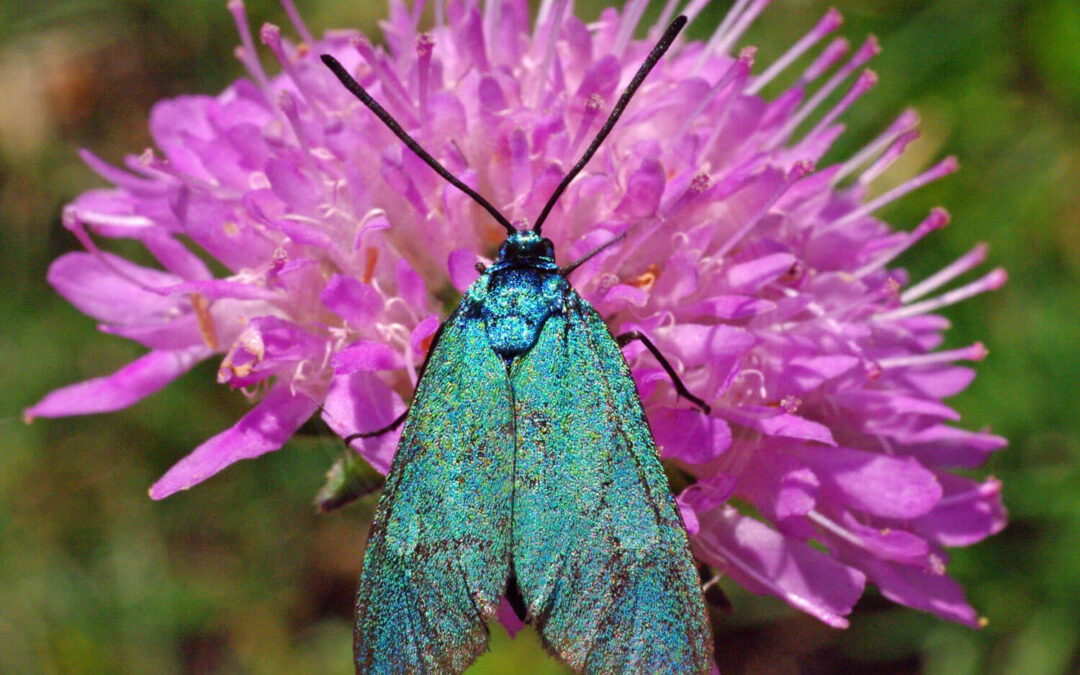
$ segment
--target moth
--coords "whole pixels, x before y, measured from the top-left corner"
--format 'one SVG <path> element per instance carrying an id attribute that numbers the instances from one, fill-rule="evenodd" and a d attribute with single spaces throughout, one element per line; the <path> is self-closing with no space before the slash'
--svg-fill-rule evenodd
<path id="1" fill-rule="evenodd" d="M 621 346 L 640 338 L 669 373 L 679 393 L 707 411 L 706 403 L 690 394 L 653 344 L 637 333 L 613 337 L 602 318 L 566 279 L 581 261 L 562 269 L 556 264 L 552 242 L 541 234 L 542 225 L 562 193 L 600 147 L 635 92 L 687 22 L 679 16 L 640 67 L 588 149 L 556 189 L 530 230 L 518 230 L 493 206 L 428 154 L 329 54 L 321 58 L 342 83 L 428 165 L 482 206 L 508 233 L 493 264 L 483 271 L 433 338 L 409 411 L 386 430 L 405 424 L 371 528 L 357 595 L 354 653 L 357 673 L 460 673 L 487 648 L 488 628 L 505 593 L 521 617 L 537 629 L 548 651 L 577 671 L 587 673 L 710 673 L 712 666 L 712 640 L 702 593 L 686 535 Z"/>

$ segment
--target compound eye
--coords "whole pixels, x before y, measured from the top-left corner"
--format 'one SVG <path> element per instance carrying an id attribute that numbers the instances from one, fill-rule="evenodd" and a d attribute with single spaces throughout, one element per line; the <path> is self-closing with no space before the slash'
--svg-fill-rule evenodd
<path id="1" fill-rule="evenodd" d="M 542 240 L 543 254 L 544 256 L 550 258 L 554 258 L 554 251 L 553 242 L 549 239 L 545 238 Z"/>

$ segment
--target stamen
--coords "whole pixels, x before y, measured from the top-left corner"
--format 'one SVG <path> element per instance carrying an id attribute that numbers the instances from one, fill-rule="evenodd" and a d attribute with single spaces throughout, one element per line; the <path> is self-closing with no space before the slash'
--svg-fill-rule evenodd
<path id="1" fill-rule="evenodd" d="M 571 157 L 576 156 L 578 147 L 587 138 L 592 126 L 596 119 L 603 105 L 603 99 L 599 94 L 595 93 L 590 96 L 585 105 L 582 119 L 578 130 L 569 148 L 566 153 L 566 157 Z"/>
<path id="2" fill-rule="evenodd" d="M 442 28 L 445 24 L 445 13 L 444 0 L 435 0 L 434 7 L 434 24 L 436 28 Z"/>
<path id="3" fill-rule="evenodd" d="M 269 92 L 269 80 L 258 58 L 243 0 L 232 0 L 226 5 L 233 17 L 243 46 L 237 49 L 236 54 L 240 61 L 256 81 L 264 92 Z"/>
<path id="4" fill-rule="evenodd" d="M 703 53 L 711 53 L 712 48 L 734 24 L 742 14 L 752 0 L 737 0 L 725 15 L 721 22 L 717 27 Z"/>
<path id="5" fill-rule="evenodd" d="M 624 7 L 621 17 L 619 29 L 611 49 L 611 53 L 621 58 L 632 36 L 648 3 L 648 0 L 630 0 Z"/>
<path id="6" fill-rule="evenodd" d="M 487 53 L 486 57 L 489 62 L 494 64 L 496 62 L 497 50 L 494 49 L 494 42 L 496 31 L 501 19 L 502 9 L 502 0 L 485 0 L 482 20 L 482 24 L 484 39 L 484 48 Z"/>
<path id="7" fill-rule="evenodd" d="M 757 212 L 753 215 L 712 255 L 717 258 L 722 258 L 752 229 L 788 189 L 804 176 L 812 172 L 815 167 L 814 162 L 804 160 L 796 162 L 784 180 Z"/>
<path id="8" fill-rule="evenodd" d="M 879 78 L 873 70 L 866 70 L 861 74 L 848 92 L 803 138 L 804 142 L 817 136 L 829 127 L 859 98 L 877 84 Z"/>
<path id="9" fill-rule="evenodd" d="M 885 358 L 877 361 L 878 366 L 884 369 L 919 366 L 934 365 L 944 363 L 950 363 L 961 360 L 976 361 L 983 361 L 989 353 L 981 342 L 977 342 L 967 347 L 926 354 Z"/>
<path id="10" fill-rule="evenodd" d="M 735 93 L 743 91 L 751 69 L 756 51 L 752 48 L 746 48 L 740 55 L 740 60 L 733 71 L 734 75 L 734 83 L 727 86 L 727 93 L 724 99 L 728 99 Z M 731 105 L 726 105 L 716 117 L 712 124 L 713 132 L 703 146 L 699 154 L 700 157 L 709 157 L 712 153 L 714 148 L 719 141 L 722 133 L 726 130 L 726 122 L 731 109 Z"/>
<path id="11" fill-rule="evenodd" d="M 983 263 L 987 257 L 988 247 L 985 243 L 979 243 L 971 250 L 952 263 L 923 281 L 907 289 L 901 296 L 901 301 L 906 304 L 915 301 Z"/>
<path id="12" fill-rule="evenodd" d="M 787 139 L 796 128 L 813 113 L 830 94 L 852 73 L 880 52 L 880 48 L 876 38 L 871 35 L 863 45 L 853 56 L 849 62 L 839 70 L 802 106 L 773 138 L 773 143 L 780 143 Z"/>
<path id="13" fill-rule="evenodd" d="M 422 33 L 416 37 L 416 48 L 418 59 L 418 87 L 419 109 L 421 124 L 427 126 L 429 118 L 428 99 L 429 88 L 430 68 L 432 53 L 435 43 L 434 39 L 429 33 Z"/>
<path id="14" fill-rule="evenodd" d="M 729 84 L 732 80 L 741 75 L 741 79 L 745 81 L 752 67 L 756 50 L 750 47 L 739 54 L 739 58 L 733 62 L 717 82 L 711 88 L 698 105 L 686 118 L 682 126 L 673 138 L 680 138 L 687 132 L 691 125 L 698 117 Z"/>
<path id="15" fill-rule="evenodd" d="M 669 25 L 680 0 L 668 0 L 660 16 L 650 29 L 649 32 L 650 39 L 654 41 L 658 38 L 660 33 Z"/>
<path id="16" fill-rule="evenodd" d="M 416 111 L 413 105 L 411 97 L 394 73 L 387 68 L 365 37 L 359 33 L 351 37 L 351 43 L 356 50 L 375 75 L 382 88 L 383 105 L 389 108 L 393 108 L 399 121 L 405 126 L 417 126 Z"/>
<path id="17" fill-rule="evenodd" d="M 902 134 L 910 131 L 918 125 L 920 119 L 913 109 L 907 109 L 880 135 L 873 141 L 849 159 L 844 164 L 831 181 L 830 185 L 834 187 L 858 168 L 867 162 L 873 157 L 887 148 Z"/>
<path id="18" fill-rule="evenodd" d="M 290 21 L 299 34 L 302 40 L 309 45 L 313 44 L 315 40 L 303 21 L 292 0 L 280 0 L 281 3 Z"/>
<path id="19" fill-rule="evenodd" d="M 816 80 L 847 55 L 850 49 L 850 42 L 845 38 L 841 37 L 833 40 L 811 64 L 805 69 L 796 82 L 796 87 L 803 87 Z"/>
<path id="20" fill-rule="evenodd" d="M 909 249 L 928 234 L 947 225 L 951 219 L 950 215 L 945 209 L 938 207 L 933 209 L 928 217 L 917 226 L 903 243 L 896 247 L 889 250 L 853 273 L 856 278 L 861 278 L 880 269 Z"/>
<path id="21" fill-rule="evenodd" d="M 834 8 L 830 8 L 814 28 L 798 41 L 757 78 L 746 92 L 756 94 L 787 68 L 827 35 L 838 28 L 842 23 L 842 16 L 839 11 Z"/>
<path id="22" fill-rule="evenodd" d="M 557 42 L 561 29 L 563 18 L 570 0 L 557 0 L 548 27 L 547 43 L 543 62 L 538 72 L 539 78 L 537 85 L 537 92 L 536 103 L 539 108 L 547 92 L 547 85 L 550 69 L 556 54 Z"/>
<path id="23" fill-rule="evenodd" d="M 205 345 L 211 350 L 215 350 L 219 347 L 219 342 L 212 316 L 210 312 L 210 303 L 206 297 L 199 293 L 190 293 L 189 298 L 191 305 L 196 317 L 199 331 Z"/>
<path id="24" fill-rule="evenodd" d="M 849 543 L 862 550 L 867 550 L 867 547 L 863 539 L 841 525 L 830 519 L 815 509 L 810 511 L 807 515 L 808 519 L 821 527 L 828 532 Z"/>
<path id="25" fill-rule="evenodd" d="M 845 215 L 829 224 L 820 230 L 820 233 L 827 233 L 843 227 L 864 217 L 919 188 L 957 171 L 959 167 L 956 157 L 951 156 L 946 158 L 932 168 Z"/>
<path id="26" fill-rule="evenodd" d="M 292 93 L 287 90 L 283 90 L 279 93 L 278 100 L 278 106 L 289 121 L 293 129 L 296 138 L 302 150 L 302 155 L 305 162 L 310 166 L 312 157 L 311 148 L 301 123 L 297 103 Z"/>
<path id="27" fill-rule="evenodd" d="M 727 54 L 734 45 L 766 8 L 770 4 L 771 0 L 754 0 L 754 2 L 727 33 L 716 47 L 711 50 L 706 50 L 706 54 L 712 55 L 718 53 L 723 54 Z"/>
<path id="28" fill-rule="evenodd" d="M 901 156 L 909 144 L 919 137 L 920 133 L 916 128 L 899 136 L 874 163 L 861 174 L 857 181 L 860 186 L 866 186 L 879 176 Z"/>
<path id="29" fill-rule="evenodd" d="M 1007 280 L 1007 274 L 1003 268 L 997 268 L 978 280 L 969 284 L 932 299 L 899 308 L 890 312 L 876 315 L 871 319 L 878 322 L 893 321 L 932 312 L 957 303 L 984 292 L 996 290 L 1002 286 Z"/>
<path id="30" fill-rule="evenodd" d="M 310 102 L 314 102 L 316 99 L 299 76 L 292 61 L 285 52 L 284 45 L 281 39 L 281 32 L 279 27 L 270 23 L 265 23 L 260 30 L 260 37 L 263 44 L 269 47 L 287 75 L 297 87 L 302 96 Z"/>
<path id="31" fill-rule="evenodd" d="M 680 13 L 687 18 L 687 26 L 696 19 L 696 17 L 711 0 L 694 0 Z"/>

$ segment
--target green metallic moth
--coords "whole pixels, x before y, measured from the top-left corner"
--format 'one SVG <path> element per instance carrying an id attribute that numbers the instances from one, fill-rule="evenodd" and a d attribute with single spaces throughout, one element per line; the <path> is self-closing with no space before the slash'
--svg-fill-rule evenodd
<path id="1" fill-rule="evenodd" d="M 565 279 L 582 261 L 561 269 L 555 262 L 552 242 L 541 235 L 541 226 L 561 194 L 599 148 L 635 92 L 687 22 L 679 16 L 646 59 L 585 154 L 556 189 L 531 230 L 519 231 L 495 208 L 436 161 L 330 56 L 321 57 L 334 74 L 421 159 L 489 212 L 509 232 L 495 262 L 481 274 L 434 337 L 409 411 L 395 423 L 405 425 L 372 526 L 358 591 L 354 649 L 357 673 L 462 673 L 487 647 L 489 625 L 505 593 L 521 616 L 535 627 L 549 651 L 576 671 L 587 673 L 708 673 L 713 669 L 712 642 L 703 596 L 682 520 L 670 491 L 635 385 L 620 346 L 641 338 L 672 377 L 679 393 L 707 411 L 706 404 L 687 392 L 668 363 L 645 337 L 635 333 L 613 338 L 602 318 Z"/>

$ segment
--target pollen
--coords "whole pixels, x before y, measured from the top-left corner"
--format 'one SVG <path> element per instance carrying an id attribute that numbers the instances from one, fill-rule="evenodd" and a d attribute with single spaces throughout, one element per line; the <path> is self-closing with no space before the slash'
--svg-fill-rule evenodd
<path id="1" fill-rule="evenodd" d="M 206 346 L 215 351 L 219 345 L 218 339 L 210 310 L 210 304 L 207 298 L 203 295 L 199 293 L 193 293 L 188 296 L 197 319 L 200 334 Z"/>
<path id="2" fill-rule="evenodd" d="M 655 264 L 650 264 L 643 273 L 632 279 L 625 282 L 627 285 L 635 287 L 645 291 L 650 291 L 661 273 L 661 268 Z"/>
<path id="3" fill-rule="evenodd" d="M 365 250 L 365 263 L 362 281 L 366 284 L 370 284 L 374 276 L 375 268 L 379 256 L 379 252 L 377 248 L 368 245 Z"/>

